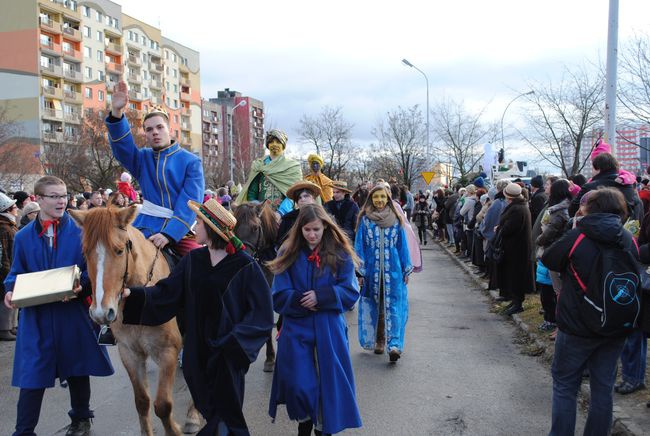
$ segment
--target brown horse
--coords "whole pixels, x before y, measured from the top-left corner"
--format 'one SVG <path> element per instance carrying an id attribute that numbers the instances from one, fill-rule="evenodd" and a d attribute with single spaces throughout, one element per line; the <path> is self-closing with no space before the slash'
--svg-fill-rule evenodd
<path id="1" fill-rule="evenodd" d="M 273 279 L 273 274 L 265 267 L 265 261 L 272 260 L 275 256 L 275 246 L 279 224 L 276 215 L 267 202 L 247 202 L 233 208 L 234 215 L 237 221 L 234 231 L 238 238 L 244 243 L 246 250 L 258 263 L 262 269 L 270 287 Z M 273 372 L 275 360 L 275 353 L 272 334 L 266 342 L 266 358 L 263 371 L 268 372 Z"/>
<path id="2" fill-rule="evenodd" d="M 170 271 L 168 264 L 153 244 L 144 237 L 142 233 L 130 225 L 138 213 L 136 205 L 126 208 L 95 208 L 89 211 L 69 211 L 71 216 L 83 230 L 83 249 L 93 290 L 93 300 L 89 310 L 91 318 L 99 325 L 110 325 L 118 344 L 119 354 L 131 380 L 142 435 L 152 436 L 153 432 L 150 414 L 150 400 L 146 370 L 146 361 L 149 356 L 159 367 L 158 384 L 154 406 L 155 414 L 161 419 L 166 435 L 180 435 L 181 431 L 172 414 L 173 399 L 172 394 L 179 352 L 182 346 L 182 339 L 175 319 L 156 327 L 121 324 L 122 312 L 121 295 L 124 287 L 150 285 L 169 275 Z M 191 406 L 184 431 L 198 431 L 199 423 L 198 412 Z"/>

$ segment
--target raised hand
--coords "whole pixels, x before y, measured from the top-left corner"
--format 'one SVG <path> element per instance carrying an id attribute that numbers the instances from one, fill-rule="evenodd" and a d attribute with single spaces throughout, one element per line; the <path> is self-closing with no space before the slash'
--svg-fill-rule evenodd
<path id="1" fill-rule="evenodd" d="M 113 116 L 117 118 L 121 118 L 123 113 L 124 109 L 128 103 L 129 99 L 128 94 L 128 87 L 125 81 L 119 81 L 115 87 L 113 92 L 112 97 L 111 103 L 112 107 L 111 111 Z"/>

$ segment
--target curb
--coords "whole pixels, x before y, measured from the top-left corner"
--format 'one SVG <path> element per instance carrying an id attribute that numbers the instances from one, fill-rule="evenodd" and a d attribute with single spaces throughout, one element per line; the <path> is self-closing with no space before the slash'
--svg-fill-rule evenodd
<path id="1" fill-rule="evenodd" d="M 614 403 L 613 410 L 613 418 L 611 434 L 617 436 L 639 436 L 645 434 L 642 428 L 632 420 L 630 416 L 619 406 Z M 498 296 L 498 292 L 493 290 L 487 291 L 485 282 L 474 273 L 467 263 L 457 257 L 445 244 L 432 238 L 435 243 L 465 271 L 474 282 L 479 286 L 479 290 L 488 296 L 493 303 Z M 525 323 L 516 313 L 510 317 L 520 330 L 524 332 L 528 337 L 531 340 L 546 353 L 549 351 L 550 345 L 543 342 L 538 339 L 537 335 L 533 334 L 530 326 Z M 590 392 L 588 383 L 582 383 L 580 389 L 580 393 L 583 398 L 589 398 Z"/>

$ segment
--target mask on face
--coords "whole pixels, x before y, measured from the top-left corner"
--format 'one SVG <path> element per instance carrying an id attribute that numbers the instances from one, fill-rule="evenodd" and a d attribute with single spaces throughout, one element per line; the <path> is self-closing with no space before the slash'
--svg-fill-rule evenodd
<path id="1" fill-rule="evenodd" d="M 382 210 L 386 207 L 388 200 L 388 196 L 386 192 L 382 189 L 380 189 L 372 194 L 372 200 L 373 204 L 378 210 Z"/>

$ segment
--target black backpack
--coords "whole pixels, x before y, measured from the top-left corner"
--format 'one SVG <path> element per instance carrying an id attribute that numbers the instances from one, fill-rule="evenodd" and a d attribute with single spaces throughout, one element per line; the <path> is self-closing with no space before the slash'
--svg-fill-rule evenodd
<path id="1" fill-rule="evenodd" d="M 624 336 L 630 333 L 637 327 L 640 320 L 641 304 L 641 282 L 639 274 L 639 263 L 629 251 L 617 246 L 598 244 L 599 252 L 588 277 L 582 278 L 578 275 L 571 261 L 571 257 L 576 249 L 586 236 L 581 232 L 573 245 L 569 254 L 569 271 L 573 276 L 579 286 L 578 307 L 581 317 L 585 324 L 592 332 L 601 336 L 612 337 Z"/>

